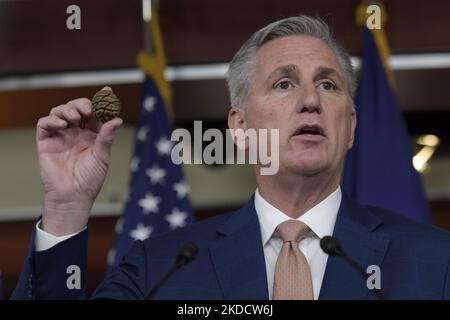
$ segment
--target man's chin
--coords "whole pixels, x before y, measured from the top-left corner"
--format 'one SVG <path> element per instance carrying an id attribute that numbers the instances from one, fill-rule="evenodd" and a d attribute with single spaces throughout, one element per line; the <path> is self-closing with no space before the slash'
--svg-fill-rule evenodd
<path id="1" fill-rule="evenodd" d="M 289 166 L 288 167 L 288 171 L 293 172 L 291 173 L 306 176 L 313 176 L 322 172 L 326 170 L 326 164 L 322 163 L 321 159 L 310 159 L 307 161 L 297 161 Z"/>

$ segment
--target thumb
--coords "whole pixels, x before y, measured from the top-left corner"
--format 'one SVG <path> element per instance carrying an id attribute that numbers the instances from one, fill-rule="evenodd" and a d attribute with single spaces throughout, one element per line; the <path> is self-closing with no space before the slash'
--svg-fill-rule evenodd
<path id="1" fill-rule="evenodd" d="M 116 118 L 109 121 L 102 125 L 95 141 L 94 146 L 94 152 L 103 163 L 109 163 L 110 154 L 111 148 L 113 142 L 115 131 L 122 125 L 123 121 L 121 118 Z"/>

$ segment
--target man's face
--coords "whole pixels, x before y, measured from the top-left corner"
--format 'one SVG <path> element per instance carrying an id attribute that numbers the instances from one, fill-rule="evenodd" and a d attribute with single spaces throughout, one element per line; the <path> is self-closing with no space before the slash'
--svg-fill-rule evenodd
<path id="1" fill-rule="evenodd" d="M 352 145 L 356 119 L 345 83 L 343 74 L 336 57 L 329 47 L 320 40 L 305 36 L 289 36 L 270 41 L 261 47 L 258 52 L 248 100 L 243 111 L 244 129 L 255 128 L 279 129 L 279 138 L 280 172 L 294 173 L 309 176 L 324 172 L 341 172 L 346 152 Z"/>

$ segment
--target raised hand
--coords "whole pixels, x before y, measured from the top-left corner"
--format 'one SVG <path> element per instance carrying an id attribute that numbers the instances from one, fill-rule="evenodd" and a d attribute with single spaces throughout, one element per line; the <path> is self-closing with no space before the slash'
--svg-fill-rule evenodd
<path id="1" fill-rule="evenodd" d="M 123 123 L 119 117 L 102 124 L 97 122 L 92 115 L 92 109 L 90 100 L 86 98 L 81 98 L 53 108 L 48 116 L 42 118 L 38 121 L 36 139 L 41 178 L 44 188 L 44 209 L 41 228 L 46 231 L 57 236 L 78 232 L 87 224 L 92 206 L 105 180 L 110 161 L 110 153 L 115 131 Z"/>

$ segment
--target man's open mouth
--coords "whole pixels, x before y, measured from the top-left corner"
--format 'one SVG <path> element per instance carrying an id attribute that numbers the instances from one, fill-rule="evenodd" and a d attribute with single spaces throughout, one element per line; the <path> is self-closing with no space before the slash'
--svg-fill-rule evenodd
<path id="1" fill-rule="evenodd" d="M 316 135 L 325 136 L 324 131 L 319 125 L 302 125 L 295 131 L 294 136 L 301 135 Z"/>

